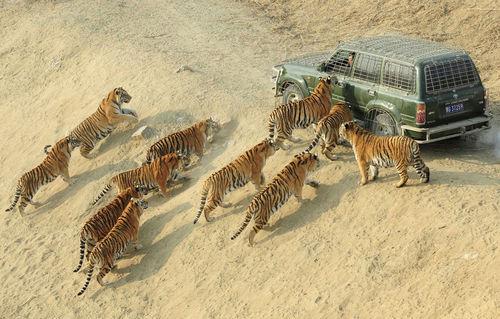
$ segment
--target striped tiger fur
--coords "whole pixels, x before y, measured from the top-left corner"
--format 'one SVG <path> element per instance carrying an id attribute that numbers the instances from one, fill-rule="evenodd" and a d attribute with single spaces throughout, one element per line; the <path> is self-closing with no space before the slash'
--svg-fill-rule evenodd
<path id="1" fill-rule="evenodd" d="M 93 248 L 97 242 L 101 240 L 106 236 L 116 223 L 121 214 L 132 198 L 140 199 L 149 192 L 147 189 L 141 186 L 133 186 L 135 187 L 130 187 L 120 193 L 108 204 L 97 211 L 83 226 L 80 233 L 80 257 L 78 265 L 73 271 L 78 272 L 83 264 L 85 252 L 85 248 L 87 251 L 87 260 Z"/>
<path id="2" fill-rule="evenodd" d="M 47 154 L 43 162 L 28 172 L 22 175 L 18 181 L 13 202 L 5 211 L 12 211 L 19 201 L 18 209 L 21 214 L 23 213 L 26 206 L 30 204 L 36 207 L 41 204 L 32 201 L 33 197 L 40 187 L 53 181 L 59 176 L 62 176 L 63 180 L 69 184 L 70 182 L 70 178 L 68 170 L 69 162 L 73 149 L 79 146 L 79 142 L 71 137 L 65 137 L 57 142 L 50 150 Z"/>
<path id="3" fill-rule="evenodd" d="M 203 212 L 207 222 L 211 222 L 210 213 L 219 206 L 226 207 L 232 205 L 229 203 L 223 203 L 224 195 L 247 184 L 251 180 L 258 192 L 265 182 L 265 178 L 262 171 L 267 159 L 275 153 L 277 149 L 272 139 L 265 139 L 216 172 L 211 175 L 203 184 L 201 200 L 200 206 L 196 215 L 194 222 L 195 225 Z"/>
<path id="4" fill-rule="evenodd" d="M 353 119 L 350 109 L 345 103 L 339 102 L 334 104 L 328 115 L 322 118 L 318 123 L 316 130 L 316 135 L 315 137 L 309 146 L 305 151 L 310 152 L 318 143 L 321 139 L 322 154 L 332 161 L 336 159 L 336 156 L 332 154 L 333 149 L 339 144 L 339 128 L 342 123 L 354 120 Z"/>
<path id="5" fill-rule="evenodd" d="M 430 176 L 430 170 L 424 163 L 420 156 L 419 144 L 408 136 L 377 136 L 363 129 L 353 121 L 341 124 L 339 132 L 341 137 L 347 140 L 351 143 L 359 168 L 361 175 L 360 186 L 365 184 L 370 180 L 377 179 L 379 167 L 386 167 L 395 166 L 400 176 L 400 180 L 395 187 L 401 187 L 405 185 L 408 179 L 407 167 L 412 164 L 421 178 L 421 182 L 428 183 Z"/>
<path id="6" fill-rule="evenodd" d="M 135 185 L 140 185 L 146 187 L 149 191 L 159 187 L 160 190 L 165 197 L 167 196 L 167 182 L 188 178 L 179 175 L 179 171 L 182 170 L 189 165 L 189 158 L 183 154 L 179 153 L 170 153 L 154 160 L 149 164 L 143 164 L 141 167 L 120 173 L 112 177 L 110 181 L 91 204 L 93 206 L 108 192 L 112 189 L 113 185 L 116 186 L 119 192 Z"/>
<path id="7" fill-rule="evenodd" d="M 275 132 L 277 136 L 275 140 L 279 147 L 286 150 L 291 147 L 282 143 L 286 138 L 292 142 L 298 142 L 301 140 L 292 136 L 293 130 L 297 128 L 307 128 L 309 125 L 318 123 L 318 121 L 329 113 L 332 105 L 331 97 L 332 91 L 332 81 L 329 76 L 328 78 L 321 78 L 311 95 L 301 100 L 295 101 L 279 106 L 272 111 L 269 117 L 268 125 L 269 129 L 269 138 L 274 139 Z"/>
<path id="8" fill-rule="evenodd" d="M 285 204 L 291 195 L 295 196 L 300 203 L 302 200 L 302 193 L 303 185 L 306 184 L 316 188 L 320 183 L 307 178 L 307 175 L 318 168 L 319 164 L 319 160 L 317 155 L 306 152 L 302 152 L 294 157 L 292 161 L 284 167 L 284 169 L 274 177 L 272 181 L 259 193 L 253 198 L 249 206 L 246 210 L 246 216 L 242 225 L 238 230 L 231 238 L 233 240 L 241 234 L 253 217 L 255 224 L 248 237 L 250 246 L 254 246 L 254 237 L 258 231 L 268 224 L 269 219 L 272 213 L 276 212 L 279 208 Z"/>
<path id="9" fill-rule="evenodd" d="M 128 204 L 114 226 L 104 238 L 98 242 L 90 254 L 88 260 L 88 270 L 85 283 L 77 295 L 82 295 L 87 288 L 91 280 L 95 266 L 100 270 L 97 276 L 98 283 L 102 286 L 104 285 L 103 278 L 114 266 L 117 259 L 123 254 L 130 243 L 133 243 L 136 249 L 142 248 L 138 241 L 140 217 L 144 211 L 148 206 L 147 202 L 143 200 L 137 200 L 132 199 Z"/>
<path id="10" fill-rule="evenodd" d="M 205 145 L 207 141 L 211 144 L 214 135 L 220 128 L 219 124 L 211 118 L 199 122 L 186 129 L 173 133 L 161 139 L 152 145 L 151 145 L 146 154 L 146 164 L 157 158 L 169 153 L 173 153 L 178 151 L 188 156 L 190 156 L 193 152 L 201 159 L 203 155 Z"/>
<path id="11" fill-rule="evenodd" d="M 129 103 L 132 98 L 125 89 L 118 87 L 109 92 L 106 98 L 102 100 L 97 110 L 83 121 L 76 128 L 71 131 L 70 136 L 80 141 L 80 152 L 82 156 L 88 159 L 94 158 L 96 155 L 89 155 L 99 141 L 108 136 L 120 123 L 124 122 L 137 123 L 138 119 L 137 115 L 134 111 L 122 108 L 122 103 Z"/>

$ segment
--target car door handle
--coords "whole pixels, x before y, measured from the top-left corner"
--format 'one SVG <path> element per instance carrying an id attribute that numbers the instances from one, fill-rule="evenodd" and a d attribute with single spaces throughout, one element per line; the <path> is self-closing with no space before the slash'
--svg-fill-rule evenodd
<path id="1" fill-rule="evenodd" d="M 376 94 L 376 92 L 374 90 L 368 89 L 368 95 L 373 96 L 377 95 Z"/>

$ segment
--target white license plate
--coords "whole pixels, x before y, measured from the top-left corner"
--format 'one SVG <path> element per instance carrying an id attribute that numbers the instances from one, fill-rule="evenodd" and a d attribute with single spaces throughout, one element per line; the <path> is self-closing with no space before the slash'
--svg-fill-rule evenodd
<path id="1" fill-rule="evenodd" d="M 462 103 L 458 103 L 460 104 L 456 104 L 448 106 L 445 107 L 446 113 L 455 113 L 460 112 L 464 110 L 464 104 Z"/>

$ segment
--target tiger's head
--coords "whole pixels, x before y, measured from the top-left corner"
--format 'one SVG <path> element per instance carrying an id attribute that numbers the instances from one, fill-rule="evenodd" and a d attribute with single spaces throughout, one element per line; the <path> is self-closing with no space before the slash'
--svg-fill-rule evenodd
<path id="1" fill-rule="evenodd" d="M 176 155 L 180 163 L 179 168 L 183 170 L 188 168 L 189 167 L 191 163 L 190 156 L 189 156 L 185 154 L 180 151 L 176 151 Z"/>
<path id="2" fill-rule="evenodd" d="M 141 208 L 141 214 L 143 209 L 144 210 L 148 208 L 148 202 L 143 199 L 132 199 L 131 202 L 132 203 L 140 208 Z"/>
<path id="3" fill-rule="evenodd" d="M 344 139 L 352 143 L 352 140 L 353 136 L 363 132 L 364 130 L 358 125 L 353 121 L 348 121 L 350 122 L 345 122 L 340 125 L 339 130 L 339 136 Z"/>
<path id="4" fill-rule="evenodd" d="M 270 138 L 266 138 L 265 140 L 260 143 L 261 146 L 262 144 L 261 150 L 264 154 L 265 158 L 267 158 L 275 154 L 276 151 L 280 149 L 274 140 Z"/>
<path id="5" fill-rule="evenodd" d="M 319 168 L 319 164 L 320 164 L 319 158 L 317 154 L 308 152 L 309 151 L 304 151 L 294 156 L 296 160 L 297 160 L 299 165 L 305 165 L 308 172 L 309 171 L 314 171 Z"/>
<path id="6" fill-rule="evenodd" d="M 66 141 L 68 146 L 69 151 L 71 152 L 76 148 L 80 146 L 81 142 L 76 138 L 70 135 L 66 137 Z"/>
<path id="7" fill-rule="evenodd" d="M 116 102 L 116 103 L 120 105 L 123 103 L 129 103 L 132 97 L 130 96 L 126 90 L 121 87 L 117 87 L 119 88 L 116 88 L 111 92 L 112 96 L 112 100 Z"/>
<path id="8" fill-rule="evenodd" d="M 145 195 L 147 195 L 149 191 L 148 187 L 139 183 L 134 182 L 133 189 L 132 193 L 134 194 L 132 196 L 136 198 L 141 198 Z"/>
<path id="9" fill-rule="evenodd" d="M 209 119 L 205 120 L 206 130 L 206 134 L 208 135 L 212 135 L 219 131 L 220 129 L 220 124 L 216 121 L 210 117 Z"/>

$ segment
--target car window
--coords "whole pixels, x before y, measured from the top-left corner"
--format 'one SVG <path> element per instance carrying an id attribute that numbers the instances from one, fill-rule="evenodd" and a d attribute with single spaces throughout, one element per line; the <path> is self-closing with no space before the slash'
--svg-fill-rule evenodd
<path id="1" fill-rule="evenodd" d="M 356 78 L 376 83 L 378 83 L 380 75 L 382 60 L 381 58 L 365 54 L 359 54 L 354 62 L 354 70 L 353 77 Z"/>
<path id="2" fill-rule="evenodd" d="M 352 63 L 354 59 L 355 53 L 345 50 L 338 50 L 327 63 L 325 69 L 326 72 L 341 75 L 349 75 L 351 71 Z"/>
<path id="3" fill-rule="evenodd" d="M 459 57 L 459 58 L 436 62 L 425 66 L 425 73 L 426 89 L 427 93 L 434 93 L 451 89 L 453 89 L 469 85 L 478 82 L 478 77 L 477 72 L 473 63 L 469 58 L 465 58 Z"/>
<path id="4" fill-rule="evenodd" d="M 394 88 L 410 92 L 413 92 L 415 87 L 415 69 L 411 66 L 405 65 L 390 61 L 387 61 L 384 66 L 382 82 L 383 85 Z"/>

